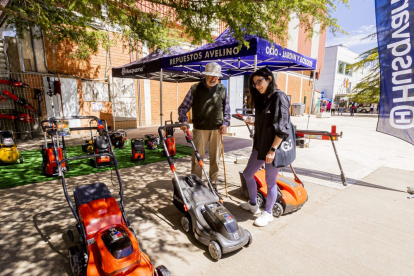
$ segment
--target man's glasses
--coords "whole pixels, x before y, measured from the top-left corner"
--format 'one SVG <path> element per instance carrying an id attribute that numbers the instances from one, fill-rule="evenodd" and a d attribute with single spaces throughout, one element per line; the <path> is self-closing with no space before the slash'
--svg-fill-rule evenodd
<path id="1" fill-rule="evenodd" d="M 253 83 L 253 87 L 255 87 L 255 88 L 259 85 L 261 85 L 262 81 L 265 80 L 265 77 L 262 78 L 257 81 L 258 82 Z"/>

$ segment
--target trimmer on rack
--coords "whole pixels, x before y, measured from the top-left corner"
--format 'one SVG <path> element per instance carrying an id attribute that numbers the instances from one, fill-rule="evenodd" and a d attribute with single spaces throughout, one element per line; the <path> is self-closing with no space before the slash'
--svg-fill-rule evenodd
<path id="1" fill-rule="evenodd" d="M 205 171 L 203 161 L 194 144 L 190 131 L 187 131 L 186 140 L 192 146 L 199 164 L 207 180 L 208 186 L 196 175 L 181 176 L 177 176 L 176 170 L 173 160 L 168 151 L 165 142 L 166 138 L 161 133 L 168 128 L 178 128 L 182 126 L 189 128 L 189 124 L 172 124 L 167 126 L 161 126 L 158 130 L 167 159 L 174 176 L 172 180 L 174 188 L 173 202 L 177 209 L 184 214 L 181 220 L 181 225 L 186 233 L 193 233 L 196 239 L 208 247 L 210 255 L 214 260 L 218 260 L 225 254 L 239 249 L 252 243 L 252 236 L 248 231 L 239 226 L 235 218 L 219 201 L 219 197 L 213 187 L 210 179 L 208 175 Z"/>
<path id="2" fill-rule="evenodd" d="M 23 122 L 28 122 L 33 123 L 34 121 L 34 120 L 31 116 L 30 118 L 30 114 L 28 114 L 24 113 L 15 115 L 16 114 L 1 114 L 0 112 L 0 118 L 12 120 L 17 120 Z"/>
<path id="3" fill-rule="evenodd" d="M 53 81 L 53 90 L 52 92 L 52 87 L 51 85 L 52 81 L 49 76 L 48 78 L 47 76 L 48 87 L 48 91 L 45 93 L 50 97 L 51 101 L 51 105 L 53 112 L 53 117 L 57 116 L 56 115 L 55 112 L 55 108 L 53 100 L 53 95 L 54 97 L 57 93 L 58 94 L 60 95 L 61 103 L 62 116 L 64 117 L 63 104 L 60 81 Z"/>
<path id="4" fill-rule="evenodd" d="M 29 103 L 28 103 L 26 99 L 20 98 L 11 92 L 5 89 L 4 88 L 3 93 L 9 97 L 18 104 L 22 106 L 30 111 L 35 113 L 36 111 L 36 109 Z"/>

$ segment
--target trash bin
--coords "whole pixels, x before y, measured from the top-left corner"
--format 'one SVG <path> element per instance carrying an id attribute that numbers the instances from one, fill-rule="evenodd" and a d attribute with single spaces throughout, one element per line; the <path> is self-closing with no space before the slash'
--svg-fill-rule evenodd
<path id="1" fill-rule="evenodd" d="M 305 104 L 301 103 L 295 103 L 293 104 L 292 105 L 292 116 L 298 115 L 302 115 L 303 117 L 305 110 Z"/>

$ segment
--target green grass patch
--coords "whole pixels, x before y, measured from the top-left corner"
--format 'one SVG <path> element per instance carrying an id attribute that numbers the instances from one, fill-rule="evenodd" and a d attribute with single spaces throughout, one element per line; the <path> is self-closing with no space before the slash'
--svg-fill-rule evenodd
<path id="1" fill-rule="evenodd" d="M 23 157 L 24 161 L 23 164 L 16 163 L 16 164 L 0 166 L 0 189 L 15 187 L 23 185 L 41 182 L 58 179 L 58 177 L 48 177 L 42 174 L 42 157 L 40 148 L 35 150 L 21 151 L 20 153 Z M 150 150 L 146 150 L 146 160 L 143 162 L 131 162 L 131 149 L 130 140 L 128 140 L 125 149 L 114 149 L 115 154 L 118 161 L 118 169 L 153 163 L 162 161 L 165 162 L 166 169 L 168 169 L 166 158 L 161 156 L 162 149 Z M 90 159 L 84 159 L 78 160 L 69 161 L 69 166 L 70 170 L 64 175 L 67 178 L 101 172 L 110 170 L 112 167 L 97 169 L 91 166 L 89 162 Z M 190 147 L 177 144 L 176 147 L 177 153 L 174 158 L 180 158 L 188 156 L 192 154 L 192 148 Z M 81 156 L 86 154 L 82 150 L 81 145 L 67 147 L 67 157 Z"/>

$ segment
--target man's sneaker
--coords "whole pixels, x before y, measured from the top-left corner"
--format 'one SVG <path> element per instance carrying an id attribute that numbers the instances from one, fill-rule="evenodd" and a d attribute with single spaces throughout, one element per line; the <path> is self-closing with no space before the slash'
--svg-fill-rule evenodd
<path id="1" fill-rule="evenodd" d="M 223 199 L 218 192 L 217 188 L 214 188 L 215 193 L 217 194 L 219 198 L 219 202 L 222 203 L 225 201 Z"/>
<path id="2" fill-rule="evenodd" d="M 255 220 L 254 225 L 262 227 L 267 225 L 270 222 L 274 220 L 272 213 L 268 213 L 265 211 L 263 211 L 261 215 Z"/>
<path id="3" fill-rule="evenodd" d="M 247 210 L 249 211 L 255 215 L 259 214 L 261 212 L 259 208 L 259 205 L 258 204 L 254 205 L 251 205 L 250 202 L 244 202 L 246 203 L 241 203 L 240 206 L 242 209 Z"/>

